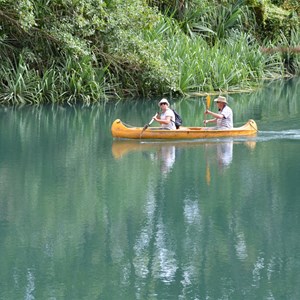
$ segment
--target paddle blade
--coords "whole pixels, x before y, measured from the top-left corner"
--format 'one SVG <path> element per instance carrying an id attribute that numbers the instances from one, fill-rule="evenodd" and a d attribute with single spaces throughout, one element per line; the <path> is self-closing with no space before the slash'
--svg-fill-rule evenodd
<path id="1" fill-rule="evenodd" d="M 206 100 L 206 109 L 209 109 L 211 100 L 210 95 L 207 95 Z"/>
<path id="2" fill-rule="evenodd" d="M 146 124 L 143 128 L 140 134 L 140 138 L 141 138 L 143 133 L 149 126 L 149 124 Z"/>
<path id="3" fill-rule="evenodd" d="M 142 132 L 143 131 L 145 131 L 149 126 L 149 124 L 146 124 L 143 128 Z"/>
<path id="4" fill-rule="evenodd" d="M 154 118 L 152 118 L 149 123 L 144 126 L 141 132 L 140 137 L 140 139 L 142 135 L 145 130 L 151 125 L 154 120 Z M 155 118 L 158 114 L 158 111 L 155 116 Z"/>

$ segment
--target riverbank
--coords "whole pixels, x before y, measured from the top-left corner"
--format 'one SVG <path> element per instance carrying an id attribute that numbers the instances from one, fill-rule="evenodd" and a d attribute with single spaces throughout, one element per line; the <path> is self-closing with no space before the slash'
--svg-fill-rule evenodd
<path id="1" fill-rule="evenodd" d="M 172 5 L 167 1 L 146 1 L 114 0 L 107 3 L 101 1 L 93 4 L 89 1 L 80 0 L 73 4 L 65 4 L 58 0 L 44 5 L 37 5 L 37 1 L 29 1 L 26 5 L 21 1 L 1 1 L 0 6 L 1 25 L 0 32 L 1 49 L 0 86 L 0 104 L 8 105 L 23 104 L 65 103 L 72 105 L 79 102 L 87 105 L 112 99 L 141 98 L 151 98 L 164 95 L 174 98 L 181 96 L 239 92 L 254 90 L 261 85 L 262 80 L 269 80 L 300 75 L 300 61 L 299 52 L 290 49 L 298 49 L 300 44 L 299 25 L 299 12 L 292 1 L 287 1 L 279 7 L 269 1 L 266 9 L 254 1 L 189 1 L 189 5 L 182 6 Z"/>

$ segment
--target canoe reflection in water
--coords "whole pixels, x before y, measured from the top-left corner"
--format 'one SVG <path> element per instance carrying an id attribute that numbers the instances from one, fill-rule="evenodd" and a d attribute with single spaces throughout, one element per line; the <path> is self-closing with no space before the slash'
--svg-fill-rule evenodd
<path id="1" fill-rule="evenodd" d="M 112 153 L 114 158 L 118 160 L 129 153 L 136 152 L 147 152 L 151 160 L 160 162 L 161 170 L 164 175 L 168 174 L 172 169 L 174 165 L 176 157 L 176 150 L 184 148 L 194 148 L 201 146 L 205 146 L 205 157 L 207 173 L 207 178 L 210 178 L 210 166 L 215 165 L 217 159 L 217 164 L 220 170 L 225 170 L 231 165 L 233 158 L 233 145 L 242 143 L 250 149 L 254 149 L 256 145 L 256 142 L 251 140 L 243 142 L 238 142 L 231 139 L 226 141 L 204 142 L 205 141 L 197 142 L 185 142 L 181 141 L 177 142 L 153 142 L 141 143 L 140 141 L 130 140 L 114 140 L 112 146 Z"/>
<path id="2" fill-rule="evenodd" d="M 158 161 L 160 164 L 161 171 L 164 177 L 170 172 L 175 162 L 176 156 L 176 147 L 174 143 L 142 143 L 135 141 L 114 141 L 112 145 L 112 153 L 114 158 L 118 160 L 128 153 L 134 152 L 145 151 L 150 151 L 149 156 L 152 161 Z"/>

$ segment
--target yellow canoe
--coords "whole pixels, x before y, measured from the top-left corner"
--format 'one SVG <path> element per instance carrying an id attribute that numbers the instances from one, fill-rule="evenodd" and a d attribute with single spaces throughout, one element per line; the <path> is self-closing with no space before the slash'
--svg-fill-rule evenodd
<path id="1" fill-rule="evenodd" d="M 209 127 L 180 127 L 180 129 L 172 130 L 167 130 L 161 129 L 157 127 L 149 127 L 143 131 L 143 127 L 134 127 L 123 123 L 120 119 L 116 119 L 113 123 L 111 127 L 112 136 L 116 138 L 139 139 L 193 139 L 214 138 L 225 137 L 248 136 L 254 135 L 258 132 L 257 126 L 255 121 L 251 119 L 245 124 L 243 126 L 230 129 L 216 130 L 209 129 Z"/>

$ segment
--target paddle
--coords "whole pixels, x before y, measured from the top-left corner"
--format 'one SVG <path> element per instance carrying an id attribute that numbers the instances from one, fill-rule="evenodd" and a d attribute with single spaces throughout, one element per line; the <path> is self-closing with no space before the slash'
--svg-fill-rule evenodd
<path id="1" fill-rule="evenodd" d="M 144 126 L 140 134 L 140 139 L 142 135 L 145 130 L 153 123 L 154 119 L 155 118 L 152 118 L 149 123 Z M 159 114 L 157 113 L 156 113 L 155 117 Z"/>
<path id="2" fill-rule="evenodd" d="M 210 185 L 211 178 L 209 165 L 208 160 L 207 158 L 206 165 L 206 179 L 207 185 Z M 207 111 L 210 107 L 210 101 L 211 103 L 210 95 L 207 95 L 206 100 L 206 109 Z M 205 122 L 206 120 L 206 118 L 207 114 L 205 114 Z M 206 122 L 205 123 L 205 128 L 206 126 Z"/>
<path id="3" fill-rule="evenodd" d="M 210 106 L 210 100 L 211 102 L 210 95 L 207 95 L 206 100 L 206 110 L 208 110 Z M 206 120 L 206 113 L 205 115 L 205 122 Z M 206 126 L 206 121 L 205 123 L 205 128 Z"/>

